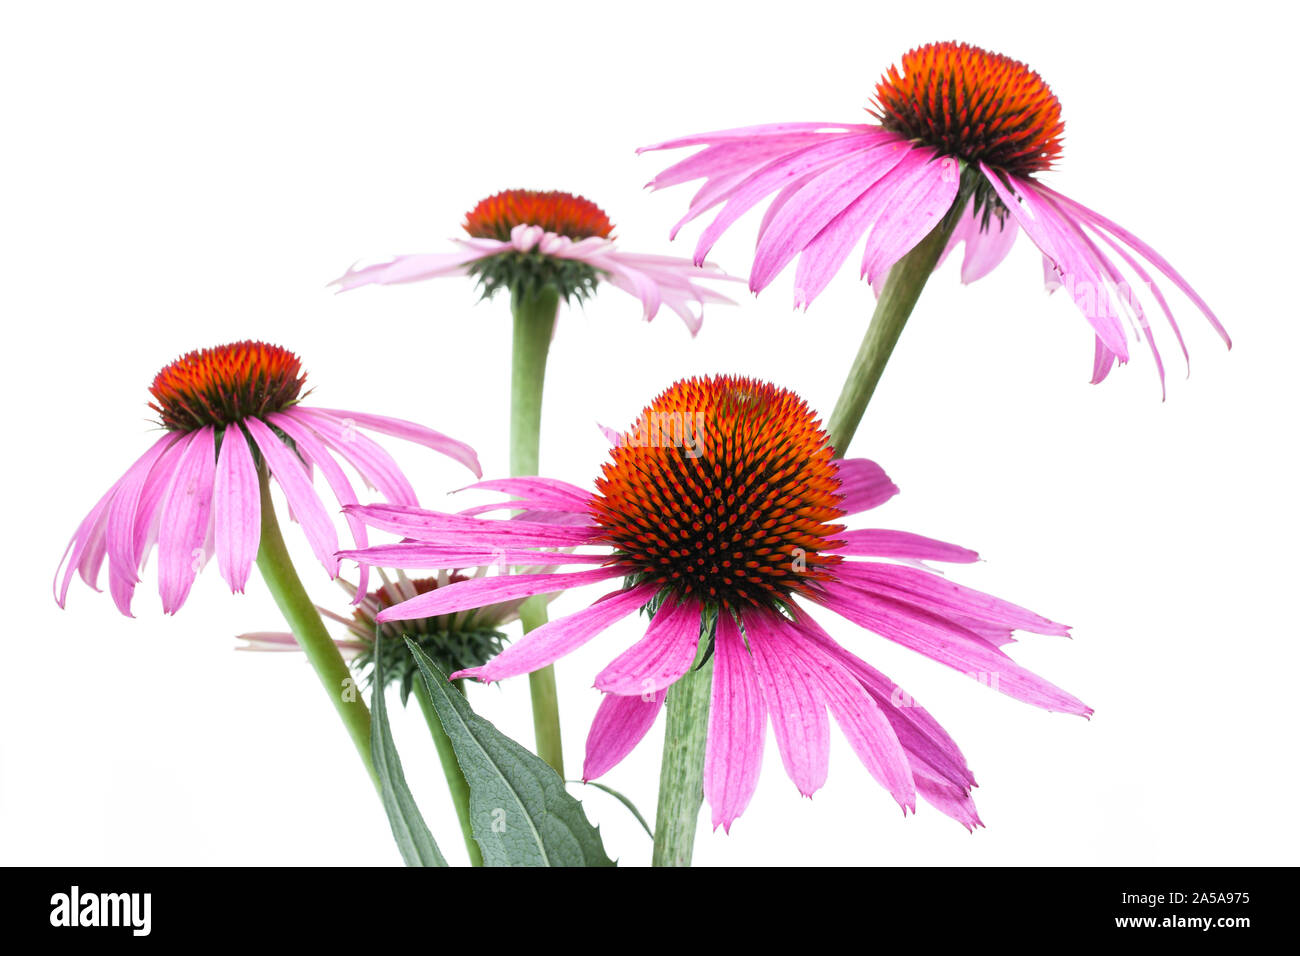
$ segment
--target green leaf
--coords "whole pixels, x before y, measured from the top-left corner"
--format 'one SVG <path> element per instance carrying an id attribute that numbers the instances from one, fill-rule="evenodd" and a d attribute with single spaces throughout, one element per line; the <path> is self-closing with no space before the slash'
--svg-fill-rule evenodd
<path id="1" fill-rule="evenodd" d="M 593 781 L 573 780 L 569 783 L 578 783 L 597 788 L 612 796 L 625 806 L 634 816 L 652 840 L 654 836 L 653 830 L 630 799 L 618 791 L 606 785 Z"/>
<path id="2" fill-rule="evenodd" d="M 380 672 L 381 660 L 378 650 L 380 635 L 375 633 L 375 670 L 371 705 L 372 711 L 371 747 L 373 760 L 381 785 L 381 797 L 396 843 L 407 866 L 448 866 L 422 817 L 405 780 L 400 760 L 391 735 L 384 696 L 385 685 Z"/>
<path id="3" fill-rule="evenodd" d="M 470 789 L 470 817 L 473 836 L 481 848 L 486 866 L 614 866 L 605 853 L 597 828 L 591 826 L 578 801 L 568 794 L 560 777 L 547 764 L 473 712 L 464 696 L 455 690 L 433 661 L 407 638 L 439 718 L 455 752 Z"/>

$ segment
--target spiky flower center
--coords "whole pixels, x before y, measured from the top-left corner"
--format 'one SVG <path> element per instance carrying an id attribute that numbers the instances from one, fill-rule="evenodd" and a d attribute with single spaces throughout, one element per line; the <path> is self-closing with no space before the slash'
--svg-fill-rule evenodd
<path id="1" fill-rule="evenodd" d="M 628 575 L 672 593 L 720 607 L 779 606 L 793 593 L 811 590 L 841 558 L 824 552 L 843 528 L 839 477 L 824 430 L 805 402 L 792 392 L 753 379 L 724 376 L 680 381 L 656 398 L 613 450 L 596 485 L 592 514 Z"/>
<path id="2" fill-rule="evenodd" d="M 1059 102 L 1043 79 L 1022 62 L 963 43 L 941 42 L 918 47 L 903 55 L 901 67 L 891 67 L 876 87 L 876 114 L 884 127 L 973 164 L 981 162 L 1019 177 L 1048 169 L 1060 153 L 1063 124 Z"/>
<path id="3" fill-rule="evenodd" d="M 520 225 L 541 226 L 544 230 L 575 240 L 592 237 L 611 238 L 613 225 L 605 213 L 594 203 L 580 196 L 560 191 L 506 190 L 482 200 L 467 214 L 464 228 L 471 237 L 508 241 L 513 227 Z"/>
<path id="4" fill-rule="evenodd" d="M 254 341 L 245 341 L 218 347 L 191 351 L 159 371 L 149 389 L 155 400 L 149 406 L 157 412 L 164 427 L 174 431 L 192 431 L 207 425 L 226 426 L 248 417 L 261 418 L 292 405 L 300 397 L 305 381 L 299 358 L 291 352 L 278 346 Z"/>

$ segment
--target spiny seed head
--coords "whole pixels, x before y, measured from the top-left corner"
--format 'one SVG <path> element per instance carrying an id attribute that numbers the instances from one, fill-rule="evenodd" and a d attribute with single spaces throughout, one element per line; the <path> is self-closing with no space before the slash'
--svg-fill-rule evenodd
<path id="1" fill-rule="evenodd" d="M 754 379 L 724 376 L 679 381 L 652 402 L 613 450 L 597 481 L 591 514 L 616 552 L 615 561 L 640 583 L 657 583 L 662 590 L 715 607 L 780 606 L 793 592 L 808 593 L 841 558 L 825 552 L 843 529 L 839 475 L 825 431 L 804 401 L 794 393 Z"/>
<path id="2" fill-rule="evenodd" d="M 613 225 L 605 213 L 594 203 L 580 196 L 561 191 L 505 190 L 482 200 L 468 213 L 463 227 L 470 236 L 508 241 L 513 227 L 520 225 L 539 226 L 548 232 L 578 240 L 591 237 L 611 238 Z"/>
<path id="3" fill-rule="evenodd" d="M 1064 127 L 1059 101 L 1039 75 L 1022 62 L 963 43 L 943 42 L 917 47 L 903 56 L 900 67 L 891 67 L 876 87 L 875 113 L 885 128 L 973 164 L 981 162 L 1021 178 L 1049 168 L 1059 155 Z"/>
<path id="4" fill-rule="evenodd" d="M 282 347 L 254 341 L 242 342 L 189 352 L 162 369 L 156 376 L 149 390 L 155 400 L 149 406 L 159 414 L 161 424 L 169 430 L 187 432 L 209 425 L 224 427 L 248 417 L 261 418 L 290 406 L 300 398 L 305 381 L 299 358 Z"/>

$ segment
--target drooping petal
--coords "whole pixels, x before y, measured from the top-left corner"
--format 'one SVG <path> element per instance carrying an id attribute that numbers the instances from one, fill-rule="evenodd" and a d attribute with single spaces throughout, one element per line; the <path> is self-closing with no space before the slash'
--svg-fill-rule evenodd
<path id="1" fill-rule="evenodd" d="M 136 519 L 142 492 L 151 471 L 157 461 L 179 436 L 170 432 L 161 437 L 135 462 L 118 483 L 118 489 L 108 507 L 105 532 L 107 553 L 110 571 L 131 582 L 138 581 L 138 555 L 136 549 Z M 123 608 L 123 613 L 129 614 L 129 610 Z"/>
<path id="2" fill-rule="evenodd" d="M 212 504 L 216 465 L 215 430 L 209 425 L 191 434 L 164 493 L 159 528 L 159 558 L 158 579 L 164 612 L 173 615 L 184 603 L 203 560 Z"/>
<path id="3" fill-rule="evenodd" d="M 335 554 L 338 549 L 337 535 L 334 526 L 313 487 L 300 459 L 260 419 L 249 417 L 243 423 L 269 466 L 270 473 L 284 493 L 292 513 L 300 523 L 315 554 L 332 578 L 338 577 L 339 561 Z"/>
<path id="4" fill-rule="evenodd" d="M 350 423 L 365 428 L 422 445 L 458 461 L 480 478 L 482 473 L 476 453 L 471 446 L 420 424 L 401 419 L 364 413 L 333 409 L 315 408 L 314 411 L 332 417 L 346 430 Z"/>
<path id="5" fill-rule="evenodd" d="M 655 596 L 656 584 L 646 584 L 629 590 L 612 592 L 583 610 L 548 622 L 526 634 L 484 665 L 454 673 L 451 678 L 470 677 L 486 682 L 501 680 L 536 670 L 577 649 L 619 620 L 636 611 Z M 455 583 L 445 590 L 461 586 Z"/>
<path id="6" fill-rule="evenodd" d="M 604 692 L 622 695 L 645 695 L 668 687 L 688 671 L 696 656 L 700 634 L 702 609 L 698 603 L 690 601 L 679 604 L 671 596 L 661 606 L 642 639 L 608 665 L 595 679 L 595 686 Z"/>
<path id="7" fill-rule="evenodd" d="M 639 695 L 627 696 L 605 694 L 594 718 L 586 742 L 586 753 L 582 775 L 584 781 L 597 779 L 618 764 L 642 740 L 653 724 L 665 700 L 666 692 L 661 690 L 644 697 Z"/>
<path id="8" fill-rule="evenodd" d="M 745 632 L 787 774 L 803 796 L 810 796 L 826 782 L 829 755 L 829 724 L 825 699 L 788 652 L 782 624 L 761 613 L 753 613 L 744 618 Z"/>
<path id="9" fill-rule="evenodd" d="M 67 593 L 74 573 L 81 571 L 83 579 L 90 586 L 97 589 L 94 575 L 87 575 L 84 563 L 88 551 L 94 550 L 97 538 L 102 550 L 105 531 L 107 509 L 120 485 L 115 482 L 82 520 L 68 544 L 54 577 L 54 594 L 59 607 L 65 607 Z"/>
<path id="10" fill-rule="evenodd" d="M 218 455 L 214 486 L 214 538 L 219 571 L 233 592 L 243 592 L 253 561 L 256 557 L 260 540 L 261 505 L 258 473 L 245 436 L 236 424 L 225 429 Z"/>
<path id="11" fill-rule="evenodd" d="M 915 810 L 915 788 L 908 758 L 891 723 L 873 698 L 835 658 L 814 641 L 807 640 L 795 626 L 783 620 L 768 632 L 779 636 L 780 651 L 787 659 L 787 666 L 801 669 L 806 679 L 829 708 L 853 750 L 876 781 L 889 792 L 904 809 Z"/>
<path id="12" fill-rule="evenodd" d="M 757 786 L 763 750 L 767 710 L 755 665 L 733 618 L 726 612 L 719 615 L 715 636 L 714 667 L 705 757 L 704 794 L 710 805 L 713 827 L 723 826 L 725 832 L 747 806 Z"/>
<path id="13" fill-rule="evenodd" d="M 419 503 L 416 494 L 395 460 L 379 445 L 356 428 L 355 424 L 337 420 L 332 416 L 318 413 L 313 409 L 295 406 L 282 413 L 309 426 L 326 444 L 331 450 L 338 454 L 353 467 L 369 487 L 374 488 L 392 504 L 416 507 Z"/>
<path id="14" fill-rule="evenodd" d="M 1086 247 L 1078 238 L 1069 221 L 1053 206 L 1039 195 L 1034 185 L 1027 180 L 1011 178 L 1014 191 L 1003 183 L 999 175 L 981 164 L 985 177 L 1034 244 L 1051 259 L 1062 280 L 1070 285 L 1077 305 L 1104 344 L 1123 363 L 1129 358 L 1126 338 L 1107 286 L 1106 277 L 1097 267 Z"/>
<path id="15" fill-rule="evenodd" d="M 951 209 L 959 188 L 960 172 L 956 160 L 917 147 L 889 175 L 889 179 L 899 181 L 889 202 L 874 223 L 865 245 L 861 273 L 870 282 L 882 278 L 897 261 L 925 238 Z M 902 170 L 909 161 L 915 164 L 912 170 Z M 924 162 L 917 161 L 918 156 L 926 158 Z"/>
<path id="16" fill-rule="evenodd" d="M 486 606 L 513 598 L 557 592 L 601 581 L 625 574 L 623 569 L 615 567 L 579 572 L 546 574 L 508 575 L 477 578 L 453 583 L 384 609 L 376 618 L 379 622 L 417 619 Z M 515 643 L 510 650 L 521 646 Z"/>
<path id="17" fill-rule="evenodd" d="M 327 446 L 309 426 L 292 416 L 282 413 L 268 415 L 268 421 L 286 433 L 295 443 L 299 452 L 319 467 L 340 506 L 345 507 L 358 503 L 352 486 L 342 469 L 331 455 Z M 357 548 L 364 549 L 368 544 L 368 535 L 364 521 L 356 514 L 344 513 Z M 360 563 L 357 594 L 363 597 L 368 590 L 369 565 Z"/>
<path id="18" fill-rule="evenodd" d="M 808 179 L 800 191 L 783 202 L 782 207 L 763 228 L 756 250 L 750 278 L 751 291 L 761 291 L 831 221 L 900 163 L 911 147 L 904 141 L 881 137 L 865 142 L 859 151 L 842 159 Z"/>

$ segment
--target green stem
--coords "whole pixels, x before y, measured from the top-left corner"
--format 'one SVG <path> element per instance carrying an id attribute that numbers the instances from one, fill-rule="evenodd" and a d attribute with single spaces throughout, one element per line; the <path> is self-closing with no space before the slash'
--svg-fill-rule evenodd
<path id="1" fill-rule="evenodd" d="M 427 723 L 439 757 L 457 815 L 471 865 L 477 867 L 484 866 L 480 847 L 473 837 L 469 811 L 469 787 L 450 740 L 446 734 L 423 679 L 413 681 L 412 689 Z M 464 693 L 463 680 L 451 681 L 458 691 Z"/>
<path id="2" fill-rule="evenodd" d="M 838 457 L 844 457 L 887 363 L 927 280 L 933 271 L 960 217 L 956 212 L 965 208 L 964 193 L 947 216 L 916 246 L 893 265 L 886 279 L 871 320 L 827 426 L 830 442 Z"/>
<path id="3" fill-rule="evenodd" d="M 353 677 L 337 646 L 330 636 L 294 568 L 278 524 L 270 494 L 268 472 L 264 466 L 260 471 L 261 522 L 260 543 L 256 563 L 300 647 L 315 670 L 350 736 L 375 786 L 380 786 L 372 760 L 370 742 L 371 728 L 370 714 Z"/>
<path id="4" fill-rule="evenodd" d="M 690 866 L 703 796 L 704 761 L 712 680 L 713 660 L 711 656 L 701 666 L 698 659 L 694 668 L 668 688 L 666 699 L 667 721 L 662 759 L 652 861 L 655 867 Z M 708 642 L 701 640 L 700 656 L 708 652 Z"/>
<path id="5" fill-rule="evenodd" d="M 514 294 L 512 299 L 513 331 L 511 402 L 510 466 L 512 477 L 538 475 L 541 413 L 547 357 L 559 306 L 559 293 L 554 287 L 545 286 L 532 292 Z M 564 778 L 557 689 L 553 665 L 529 674 L 537 754 Z M 540 596 L 525 602 L 519 610 L 524 634 L 547 622 L 546 603 Z"/>

